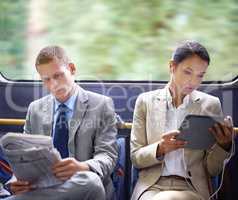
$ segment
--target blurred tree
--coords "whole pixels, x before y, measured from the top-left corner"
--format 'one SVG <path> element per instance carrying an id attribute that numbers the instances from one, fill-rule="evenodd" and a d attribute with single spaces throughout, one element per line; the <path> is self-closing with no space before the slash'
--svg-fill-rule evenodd
<path id="1" fill-rule="evenodd" d="M 26 29 L 25 25 L 26 19 L 26 6 L 24 0 L 10 0 L 6 1 L 0 1 L 0 71 L 6 72 L 9 71 L 13 75 L 17 77 L 23 73 L 23 67 L 22 63 L 24 62 L 25 41 L 25 37 Z"/>
<path id="2" fill-rule="evenodd" d="M 80 1 L 74 0 L 45 0 L 48 4 L 44 10 L 44 35 L 42 36 L 44 40 L 44 44 L 56 44 L 64 46 L 67 50 L 69 54 L 78 66 L 78 79 L 131 80 L 168 80 L 168 64 L 172 51 L 179 41 L 189 39 L 198 40 L 208 48 L 212 58 L 211 66 L 209 68 L 209 72 L 206 77 L 207 80 L 227 80 L 231 79 L 238 74 L 238 63 L 235 56 L 238 52 L 237 38 L 238 28 L 238 2 L 235 0 L 221 0 L 217 1 L 197 0 L 192 1 L 184 0 L 168 0 L 164 1 L 160 0 L 120 0 L 116 1 L 112 0 L 84 0 Z M 28 71 L 33 67 L 28 67 Z M 24 57 L 23 51 L 21 56 Z"/>

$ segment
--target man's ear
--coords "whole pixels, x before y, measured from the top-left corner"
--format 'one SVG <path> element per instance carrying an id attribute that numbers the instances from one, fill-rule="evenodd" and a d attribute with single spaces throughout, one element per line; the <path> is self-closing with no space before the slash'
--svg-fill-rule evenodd
<path id="1" fill-rule="evenodd" d="M 76 71 L 76 67 L 75 67 L 74 63 L 69 63 L 68 66 L 72 75 L 74 75 Z"/>

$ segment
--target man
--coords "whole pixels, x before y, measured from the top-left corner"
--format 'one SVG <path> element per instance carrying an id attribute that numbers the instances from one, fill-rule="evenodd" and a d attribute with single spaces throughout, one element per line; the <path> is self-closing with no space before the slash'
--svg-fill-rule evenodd
<path id="1" fill-rule="evenodd" d="M 31 103 L 28 110 L 24 132 L 30 134 L 35 134 L 52 135 L 54 144 L 60 153 L 63 159 L 54 165 L 52 169 L 57 178 L 64 181 L 63 184 L 43 189 L 39 189 L 33 188 L 31 184 L 22 180 L 18 180 L 10 184 L 10 189 L 14 195 L 7 199 L 16 200 L 38 199 L 77 200 L 88 200 L 95 199 L 99 200 L 110 199 L 113 194 L 113 188 L 110 176 L 115 166 L 118 154 L 116 143 L 116 129 L 115 124 L 116 122 L 112 99 L 104 96 L 84 90 L 75 83 L 74 78 L 76 70 L 75 65 L 71 62 L 62 48 L 57 46 L 49 46 L 42 49 L 37 57 L 35 65 L 44 85 L 51 94 Z"/>

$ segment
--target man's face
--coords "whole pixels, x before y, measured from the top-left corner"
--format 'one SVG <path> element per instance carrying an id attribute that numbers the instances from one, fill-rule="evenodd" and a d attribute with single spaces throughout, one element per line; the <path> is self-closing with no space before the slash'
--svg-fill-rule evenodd
<path id="1" fill-rule="evenodd" d="M 44 85 L 52 94 L 58 101 L 63 102 L 64 102 L 71 96 L 74 84 L 74 80 L 75 66 L 71 63 L 67 65 L 66 64 L 62 64 L 58 61 L 55 58 L 54 60 L 46 64 L 42 64 L 37 66 L 37 70 L 42 80 Z"/>
<path id="2" fill-rule="evenodd" d="M 207 69 L 208 65 L 208 63 L 197 56 L 195 54 L 194 56 L 187 58 L 180 63 L 178 64 L 172 62 L 170 66 L 170 72 L 172 75 L 172 81 L 181 95 L 186 95 L 190 93 L 194 90 L 198 88 L 202 81 Z"/>

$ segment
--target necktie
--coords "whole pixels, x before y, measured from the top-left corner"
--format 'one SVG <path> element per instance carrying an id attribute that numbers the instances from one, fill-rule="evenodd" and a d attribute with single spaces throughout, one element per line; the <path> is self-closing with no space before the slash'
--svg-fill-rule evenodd
<path id="1" fill-rule="evenodd" d="M 65 158 L 69 156 L 68 147 L 68 141 L 69 137 L 68 130 L 68 123 L 66 115 L 67 107 L 66 105 L 62 104 L 60 104 L 58 110 L 59 108 L 59 113 L 56 121 L 55 128 L 54 136 L 53 140 L 54 146 L 60 153 L 62 158 Z"/>

